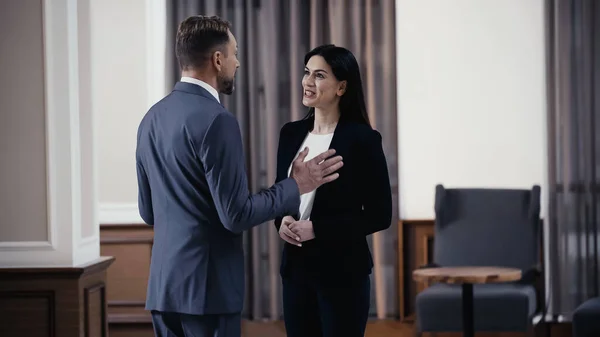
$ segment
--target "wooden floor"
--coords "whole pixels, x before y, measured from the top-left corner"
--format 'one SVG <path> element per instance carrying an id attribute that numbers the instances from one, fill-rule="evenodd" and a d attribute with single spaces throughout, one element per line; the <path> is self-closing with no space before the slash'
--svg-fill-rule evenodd
<path id="1" fill-rule="evenodd" d="M 367 331 L 364 337 L 415 337 L 413 325 L 408 323 L 402 323 L 392 320 L 373 320 L 367 326 Z M 244 321 L 243 326 L 242 337 L 286 337 L 285 330 L 282 322 L 256 322 Z M 513 332 L 496 333 L 489 332 L 482 332 L 474 334 L 477 337 L 522 337 L 531 336 L 525 333 Z M 552 337 L 570 337 L 570 327 L 563 327 L 558 329 L 553 329 Z M 423 333 L 421 337 L 462 337 L 463 333 L 437 333 L 435 334 Z M 545 336 L 545 333 L 539 333 L 535 336 Z"/>
<path id="2" fill-rule="evenodd" d="M 403 324 L 395 321 L 374 321 L 369 323 L 365 337 L 414 337 L 412 326 L 407 324 Z M 285 329 L 283 323 L 284 322 L 263 322 L 245 321 L 243 324 L 243 337 L 286 337 Z"/>
<path id="3" fill-rule="evenodd" d="M 389 321 L 375 321 L 369 324 L 365 337 L 413 337 L 412 329 L 412 325 L 403 324 L 393 320 Z M 243 321 L 242 330 L 242 337 L 286 337 L 285 329 L 283 322 L 267 322 Z M 117 324 L 119 325 L 111 325 L 109 329 L 109 337 L 154 337 L 153 329 L 151 324 L 129 325 Z M 425 335 L 422 337 L 429 337 Z"/>
<path id="4" fill-rule="evenodd" d="M 372 320 L 368 325 L 365 337 L 414 337 L 414 332 L 412 324 L 408 323 L 403 323 L 393 320 Z M 266 322 L 244 321 L 242 329 L 242 337 L 286 337 L 285 329 L 282 322 Z M 111 325 L 109 329 L 109 337 L 154 337 L 153 329 L 151 324 L 146 323 L 137 325 Z M 552 327 L 551 337 L 571 337 L 571 326 L 567 324 L 558 324 Z M 475 337 L 531 337 L 526 334 L 522 333 L 476 333 Z M 462 333 L 442 333 L 432 334 L 424 333 L 421 337 L 462 337 Z M 543 330 L 538 332 L 537 337 L 547 337 L 546 332 Z"/>
<path id="5" fill-rule="evenodd" d="M 414 337 L 413 324 L 407 324 L 392 320 L 374 320 L 368 324 L 365 337 Z M 257 322 L 245 321 L 243 324 L 243 337 L 286 337 L 285 330 L 283 322 Z M 475 337 L 524 337 L 529 336 L 525 333 L 509 333 L 476 333 Z M 560 329 L 553 329 L 552 337 L 570 337 L 570 327 L 563 327 Z M 421 337 L 462 337 L 463 333 L 439 333 L 435 334 L 423 333 Z M 545 333 L 538 333 L 537 336 L 545 336 Z"/>

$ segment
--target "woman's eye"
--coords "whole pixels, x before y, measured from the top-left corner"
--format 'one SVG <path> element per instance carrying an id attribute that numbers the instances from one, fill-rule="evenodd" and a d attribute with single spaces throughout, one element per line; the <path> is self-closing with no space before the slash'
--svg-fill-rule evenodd
<path id="1" fill-rule="evenodd" d="M 324 77 L 322 74 L 317 74 L 317 77 L 321 78 L 325 78 Z"/>
<path id="2" fill-rule="evenodd" d="M 309 73 L 309 71 L 305 70 L 304 71 L 304 75 L 308 75 Z"/>

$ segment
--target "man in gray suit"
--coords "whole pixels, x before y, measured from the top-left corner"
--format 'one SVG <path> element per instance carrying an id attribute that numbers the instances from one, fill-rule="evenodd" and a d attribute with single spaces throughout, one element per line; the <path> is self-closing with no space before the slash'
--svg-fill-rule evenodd
<path id="1" fill-rule="evenodd" d="M 241 313 L 244 297 L 244 259 L 241 232 L 276 217 L 298 213 L 301 195 L 338 178 L 337 170 L 343 165 L 341 157 L 332 157 L 335 151 L 330 150 L 310 161 L 303 161 L 309 151 L 302 152 L 292 166 L 291 177 L 253 196 L 249 192 L 240 130 L 236 118 L 219 103 L 219 93 L 229 94 L 233 92 L 234 75 L 239 65 L 237 58 L 237 43 L 229 28 L 229 24 L 216 17 L 193 16 L 183 21 L 179 27 L 176 39 L 176 53 L 183 76 L 171 93 L 152 107 L 143 118 L 138 130 L 136 156 L 140 215 L 147 224 L 154 226 L 154 239 L 147 295 L 146 309 L 151 310 L 156 336 L 233 337 L 241 336 Z"/>

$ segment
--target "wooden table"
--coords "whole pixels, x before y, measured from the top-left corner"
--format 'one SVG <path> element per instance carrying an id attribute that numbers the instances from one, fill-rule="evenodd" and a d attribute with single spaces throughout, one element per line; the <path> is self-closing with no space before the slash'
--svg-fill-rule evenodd
<path id="1" fill-rule="evenodd" d="M 463 326 L 463 335 L 466 337 L 473 337 L 474 333 L 473 288 L 473 284 L 480 284 L 510 282 L 520 280 L 523 274 L 520 269 L 497 267 L 442 267 L 438 268 L 424 268 L 413 271 L 413 280 L 418 282 L 437 283 L 458 284 L 462 284 L 462 304 Z"/>

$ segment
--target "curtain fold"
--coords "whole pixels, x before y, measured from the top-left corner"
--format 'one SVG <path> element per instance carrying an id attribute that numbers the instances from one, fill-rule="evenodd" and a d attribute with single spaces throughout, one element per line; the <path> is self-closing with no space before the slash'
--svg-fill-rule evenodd
<path id="1" fill-rule="evenodd" d="M 398 218 L 395 38 L 393 0 L 312 0 L 308 1 L 286 0 L 174 0 L 168 2 L 168 34 L 167 41 L 169 88 L 179 79 L 180 74 L 174 54 L 174 39 L 178 23 L 190 15 L 218 15 L 232 23 L 232 32 L 238 41 L 240 66 L 236 79 L 236 89 L 232 96 L 222 96 L 222 103 L 238 118 L 243 136 L 250 187 L 254 193 L 272 185 L 275 179 L 277 147 L 280 127 L 287 122 L 303 118 L 308 110 L 301 104 L 303 64 L 304 53 L 321 44 L 331 43 L 348 48 L 355 54 L 361 68 L 369 113 L 374 127 L 381 132 L 389 168 L 394 200 L 394 220 Z M 271 222 L 256 227 L 244 234 L 246 257 L 247 287 L 244 316 L 255 319 L 281 319 L 282 312 L 279 267 L 282 243 Z M 369 239 L 375 262 L 371 312 L 380 318 L 397 316 L 396 249 L 397 227 L 395 223 L 384 233 L 377 233 Z"/>
<path id="2" fill-rule="evenodd" d="M 576 307 L 588 298 L 600 296 L 599 257 L 600 186 L 598 177 L 600 172 L 600 114 L 600 7 L 600 3 L 592 0 L 547 0 L 548 92 L 549 218 L 549 242 L 550 313 L 569 318 Z"/>

